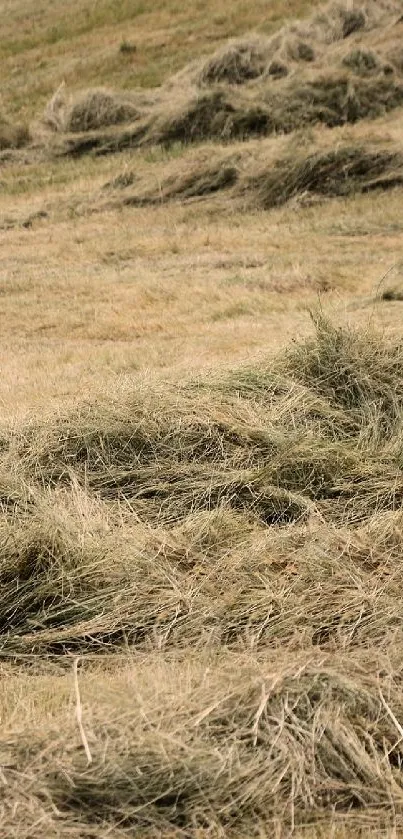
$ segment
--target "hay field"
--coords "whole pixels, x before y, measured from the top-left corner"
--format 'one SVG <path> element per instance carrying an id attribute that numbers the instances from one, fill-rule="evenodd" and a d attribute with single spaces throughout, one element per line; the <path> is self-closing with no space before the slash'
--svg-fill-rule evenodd
<path id="1" fill-rule="evenodd" d="M 232 4 L 163 2 L 14 0 L 3 4 L 0 49 L 4 69 L 0 125 L 0 353 L 0 839 L 158 839 L 311 839 L 403 836 L 403 512 L 403 219 L 403 6 L 401 0 L 342 0 L 325 5 L 301 0 L 234 0 Z"/>

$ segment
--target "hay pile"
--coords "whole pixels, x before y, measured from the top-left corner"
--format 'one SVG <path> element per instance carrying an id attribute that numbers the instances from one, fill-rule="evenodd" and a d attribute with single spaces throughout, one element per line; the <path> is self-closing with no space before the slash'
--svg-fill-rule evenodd
<path id="1" fill-rule="evenodd" d="M 397 730 L 403 709 L 398 683 L 402 671 L 383 660 L 381 676 L 366 676 L 354 658 L 347 666 L 339 656 L 296 656 L 288 663 L 280 652 L 254 663 L 248 654 L 234 656 L 225 653 L 206 670 L 204 663 L 190 665 L 187 679 L 182 666 L 162 665 L 157 658 L 144 670 L 132 663 L 133 686 L 120 689 L 121 704 L 118 719 L 113 701 L 120 694 L 102 696 L 87 687 L 84 715 L 92 763 L 88 766 L 72 720 L 63 719 L 64 731 L 57 728 L 58 719 L 45 725 L 30 742 L 27 736 L 9 740 L 9 749 L 18 749 L 4 803 L 2 824 L 8 836 L 42 837 L 44 824 L 50 837 L 152 837 L 220 837 L 285 835 L 285 831 L 304 837 L 308 822 L 311 836 L 328 835 L 326 817 L 345 829 L 339 836 L 393 836 L 390 815 L 393 801 L 395 829 L 402 825 L 401 753 Z M 380 665 L 368 652 L 362 659 L 369 673 Z M 21 802 L 17 791 L 23 777 L 27 792 Z M 20 833 L 14 832 L 17 816 Z"/>
<path id="2" fill-rule="evenodd" d="M 358 33 L 369 33 L 375 29 L 389 25 L 398 19 L 401 6 L 396 0 L 386 1 L 367 0 L 367 2 L 330 2 L 305 22 L 295 22 L 283 27 L 279 32 L 270 37 L 254 34 L 230 41 L 201 63 L 201 66 L 191 65 L 187 71 L 189 76 L 200 86 L 213 85 L 224 83 L 231 85 L 241 85 L 260 78 L 279 77 L 301 70 L 303 63 L 320 63 L 325 56 L 333 63 L 333 54 L 338 55 L 332 45 L 350 38 Z M 186 74 L 186 70 L 179 74 L 180 79 Z"/>
<path id="3" fill-rule="evenodd" d="M 10 438 L 3 468 L 18 474 L 7 498 L 0 536 L 3 547 L 1 577 L 0 624 L 9 628 L 2 650 L 57 648 L 78 644 L 86 648 L 125 634 L 137 644 L 150 643 L 158 615 L 164 614 L 171 629 L 166 642 L 176 643 L 179 637 L 191 644 L 211 630 L 214 637 L 237 643 L 244 632 L 244 619 L 234 619 L 234 610 L 250 608 L 258 625 L 283 582 L 269 566 L 261 569 L 263 589 L 253 604 L 241 606 L 249 584 L 250 568 L 243 563 L 244 541 L 264 533 L 263 550 L 279 544 L 279 531 L 293 523 L 301 527 L 311 518 L 332 528 L 371 528 L 378 515 L 399 523 L 403 492 L 399 439 L 403 398 L 403 345 L 383 345 L 376 337 L 339 330 L 319 320 L 316 340 L 294 347 L 272 367 L 241 371 L 213 388 L 156 394 L 134 391 L 118 404 L 87 406 L 50 426 L 28 429 L 26 436 Z M 74 511 L 78 504 L 87 504 L 113 505 L 124 500 L 136 525 L 108 529 L 83 535 Z M 199 564 L 203 553 L 217 550 L 216 540 L 224 546 L 223 565 L 212 566 L 206 579 L 200 576 L 194 608 L 189 607 L 187 588 L 195 583 L 186 571 Z M 309 591 L 304 593 L 297 578 L 288 590 L 290 609 L 310 616 Z M 231 608 L 223 608 L 217 597 L 222 574 L 239 591 Z M 276 637 L 288 641 L 295 629 L 291 621 L 275 625 Z M 342 603 L 332 604 L 333 581 L 329 580 L 329 609 L 342 609 Z M 194 556 L 185 546 L 194 539 L 197 531 Z M 179 601 L 188 605 L 180 608 L 180 620 L 174 619 Z M 320 631 L 312 615 L 309 632 Z M 162 563 L 152 561 L 156 549 Z M 119 562 L 113 559 L 119 543 Z"/>
<path id="4" fill-rule="evenodd" d="M 255 137 L 288 134 L 310 125 L 322 124 L 330 128 L 356 123 L 365 118 L 376 118 L 403 105 L 403 80 L 383 75 L 357 76 L 353 83 L 346 71 L 294 81 L 286 79 L 273 90 L 270 86 L 252 92 L 213 90 L 203 93 L 193 91 L 172 106 L 169 102 L 163 102 L 146 116 L 125 127 L 72 134 L 57 140 L 51 148 L 58 155 L 76 156 L 91 152 L 98 154 L 115 153 L 124 149 L 160 144 L 169 147 L 179 142 L 187 145 L 212 140 L 226 143 Z"/>
<path id="5" fill-rule="evenodd" d="M 0 655 L 9 686 L 24 667 L 47 667 L 43 691 L 57 688 L 75 653 L 84 656 L 80 674 L 83 735 L 68 705 L 31 724 L 13 719 L 0 735 L 1 783 L 7 789 L 0 806 L 3 835 L 21 837 L 70 836 L 220 837 L 282 835 L 309 823 L 314 832 L 336 815 L 347 836 L 403 827 L 403 798 L 401 737 L 403 621 L 401 605 L 403 476 L 401 450 L 403 403 L 403 342 L 387 343 L 375 334 L 338 328 L 319 317 L 313 338 L 293 345 L 277 359 L 205 381 L 157 391 L 134 384 L 58 418 L 3 435 L 0 492 Z"/>
<path id="6" fill-rule="evenodd" d="M 230 93 L 218 90 L 191 97 L 186 104 L 169 114 L 162 112 L 151 125 L 144 141 L 150 143 L 159 143 L 168 146 L 179 141 L 186 144 L 214 139 L 226 142 L 258 136 L 268 136 L 280 133 L 288 134 L 305 126 L 320 123 L 330 127 L 356 122 L 367 117 L 375 117 L 403 104 L 403 82 L 391 81 L 384 78 L 360 79 L 353 84 L 346 73 L 298 81 L 285 81 L 273 91 L 270 87 L 245 96 L 241 93 Z"/>
<path id="7" fill-rule="evenodd" d="M 125 196 L 122 200 L 118 200 L 118 205 L 135 206 L 141 206 L 165 203 L 174 200 L 187 201 L 207 197 L 231 188 L 235 185 L 238 179 L 238 169 L 230 159 L 225 158 L 221 160 L 209 164 L 205 162 L 196 162 L 187 172 L 168 176 L 161 184 L 158 189 L 145 187 Z M 115 189 L 115 184 L 111 187 Z"/>

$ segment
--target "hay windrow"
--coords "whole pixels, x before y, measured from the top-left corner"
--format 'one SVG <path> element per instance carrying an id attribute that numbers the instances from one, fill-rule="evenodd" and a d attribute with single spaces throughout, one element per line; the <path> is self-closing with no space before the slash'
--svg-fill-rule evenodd
<path id="1" fill-rule="evenodd" d="M 226 157 L 216 163 L 197 163 L 189 168 L 189 172 L 168 176 L 161 184 L 158 190 L 154 188 L 151 190 L 141 189 L 124 197 L 122 203 L 127 206 L 138 206 L 159 204 L 175 200 L 188 201 L 194 199 L 204 198 L 232 187 L 237 183 L 239 176 L 238 168 Z"/>
<path id="2" fill-rule="evenodd" d="M 398 150 L 353 146 L 342 146 L 336 149 L 327 150 L 300 157 L 293 155 L 288 158 L 282 159 L 269 169 L 245 178 L 239 188 L 246 196 L 250 195 L 253 203 L 267 209 L 282 205 L 291 199 L 299 196 L 312 195 L 327 197 L 339 197 L 376 190 L 390 189 L 403 184 L 403 157 Z"/>
<path id="3" fill-rule="evenodd" d="M 293 282 L 292 324 L 302 324 L 299 283 L 350 282 L 350 269 L 373 233 L 367 262 L 383 236 L 394 253 L 402 227 L 395 211 L 403 182 L 400 110 L 402 106 L 401 0 L 339 0 L 269 36 L 257 33 L 230 40 L 153 91 L 122 90 L 56 91 L 42 125 L 32 125 L 33 145 L 1 152 L 8 203 L 25 206 L 25 191 L 45 189 L 56 197 L 3 224 L 12 275 L 2 283 L 2 304 L 25 330 L 32 299 L 42 319 L 31 318 L 41 375 L 52 366 L 53 350 L 69 377 L 78 357 L 83 361 L 82 398 L 65 405 L 72 381 L 56 385 L 62 407 L 2 425 L 0 451 L 0 839 L 300 839 L 394 839 L 403 834 L 402 662 L 403 640 L 403 343 L 399 331 L 389 340 L 371 329 L 330 322 L 319 307 L 310 336 L 231 370 L 207 371 L 187 382 L 182 361 L 175 381 L 137 372 L 156 358 L 169 365 L 182 336 L 198 349 L 211 331 L 213 352 L 230 339 L 239 358 L 237 309 L 228 324 L 214 319 L 221 300 L 257 300 L 242 321 L 242 339 L 262 344 L 253 317 L 260 302 L 259 329 L 291 324 L 285 312 L 288 275 L 301 235 L 310 235 L 323 261 L 316 279 L 305 239 Z M 161 50 L 160 70 L 173 48 L 149 22 L 173 13 L 169 3 L 136 8 L 136 32 L 102 26 L 108 46 L 86 74 L 97 83 L 97 67 L 128 84 L 144 72 L 143 31 L 150 51 Z M 374 266 L 354 287 L 374 296 L 354 300 L 354 318 L 397 318 L 400 294 L 398 264 L 372 292 Z M 32 351 L 16 337 L 19 349 L 10 369 L 16 371 L 18 400 L 27 380 L 35 400 L 54 395 L 51 378 L 43 394 L 34 393 L 29 369 L 22 371 L 17 360 Z M 41 329 L 59 321 L 73 291 L 77 298 L 62 335 L 74 333 L 70 348 Z M 49 155 L 110 154 L 136 148 L 117 161 L 46 162 Z M 370 196 L 346 202 L 346 196 L 398 189 L 374 211 Z M 189 282 L 201 306 L 196 326 L 185 298 Z M 13 265 L 22 240 L 32 266 Z M 87 343 L 81 340 L 92 317 L 92 297 L 96 298 L 96 322 Z M 110 281 L 126 309 L 124 319 L 109 295 Z M 368 127 L 358 123 L 393 111 L 397 114 Z M 101 364 L 110 384 L 91 378 Z M 18 164 L 29 157 L 33 166 L 19 175 Z M 335 198 L 324 214 L 313 204 Z M 69 59 L 76 48 L 73 37 L 62 54 Z M 46 76 L 38 61 L 38 92 Z M 18 51 L 6 59 L 18 71 Z M 135 11 L 118 4 L 112 15 Z M 51 43 L 43 61 L 60 50 Z M 62 198 L 74 178 L 74 196 Z M 55 270 L 66 253 L 66 271 Z M 384 241 L 378 262 L 388 259 Z"/>
<path id="4" fill-rule="evenodd" d="M 365 118 L 374 118 L 403 105 L 403 82 L 396 78 L 377 74 L 368 76 L 356 75 L 352 81 L 348 73 L 338 71 L 304 76 L 294 79 L 282 79 L 273 90 L 269 83 L 247 94 L 241 90 L 212 89 L 204 92 L 192 90 L 176 102 L 164 100 L 150 113 L 127 126 L 63 135 L 52 142 L 51 149 L 58 155 L 76 156 L 91 152 L 98 154 L 114 153 L 124 149 L 157 145 L 169 147 L 178 143 L 189 145 L 211 140 L 227 143 L 255 137 L 289 134 L 306 126 L 322 124 L 330 128 L 356 123 Z"/>
<path id="5" fill-rule="evenodd" d="M 81 133 L 106 128 L 123 123 L 132 123 L 145 114 L 144 110 L 147 97 L 139 95 L 120 92 L 103 88 L 94 88 L 77 92 L 73 95 L 68 94 L 63 83 L 57 90 L 47 105 L 44 115 L 44 123 L 56 131 L 66 133 Z"/>
<path id="6" fill-rule="evenodd" d="M 295 71 L 298 65 L 318 61 L 326 54 L 332 55 L 333 45 L 340 41 L 348 40 L 358 33 L 370 32 L 378 27 L 382 28 L 395 19 L 400 8 L 397 2 L 376 3 L 371 0 L 357 4 L 356 8 L 345 2 L 330 2 L 320 11 L 315 13 L 305 22 L 297 22 L 284 26 L 280 31 L 269 37 L 252 33 L 248 36 L 230 41 L 203 62 L 201 68 L 189 68 L 188 75 L 201 86 L 212 85 L 223 82 L 230 85 L 240 85 L 275 74 L 269 68 L 281 64 L 285 69 L 285 74 Z M 186 76 L 186 69 L 178 77 Z M 365 63 L 365 59 L 360 62 L 361 68 Z"/>
<path id="7" fill-rule="evenodd" d="M 399 146 L 394 144 L 340 142 L 336 148 L 324 146 L 317 152 L 313 143 L 301 152 L 292 140 L 288 145 L 284 143 L 282 156 L 276 156 L 273 145 L 267 146 L 267 157 L 270 162 L 263 164 L 265 146 L 254 147 L 253 151 L 240 149 L 217 152 L 213 149 L 193 151 L 182 156 L 180 166 L 175 160 L 163 165 L 157 178 L 154 171 L 148 176 L 139 177 L 132 171 L 125 170 L 103 186 L 102 191 L 109 194 L 108 202 L 113 206 L 137 206 L 158 205 L 176 201 L 185 202 L 210 198 L 227 190 L 233 206 L 271 209 L 293 201 L 302 202 L 344 197 L 368 192 L 392 190 L 403 185 L 403 159 Z M 93 203 L 94 209 L 99 207 L 99 193 Z"/>
<path id="8" fill-rule="evenodd" d="M 45 112 L 45 121 L 59 135 L 49 141 L 50 151 L 57 154 L 78 156 L 90 152 L 102 154 L 151 145 L 194 144 L 209 140 L 226 143 L 253 137 L 292 133 L 308 125 L 323 124 L 330 128 L 375 118 L 403 105 L 403 89 L 400 54 L 393 25 L 397 16 L 398 3 L 368 1 L 355 7 L 347 3 L 331 3 L 307 21 L 293 23 L 270 37 L 255 33 L 230 41 L 205 60 L 197 60 L 167 81 L 158 91 L 138 92 L 121 92 L 95 88 L 69 96 L 63 88 L 55 92 Z"/>
<path id="9" fill-rule="evenodd" d="M 403 824 L 400 733 L 401 704 L 403 483 L 401 434 L 403 411 L 403 345 L 370 332 L 337 327 L 317 316 L 313 337 L 293 345 L 275 359 L 200 382 L 152 389 L 135 383 L 62 415 L 15 429 L 3 443 L 0 525 L 0 656 L 3 668 L 46 660 L 59 667 L 74 666 L 91 763 L 85 757 L 82 736 L 68 703 L 40 723 L 0 736 L 1 771 L 9 792 L 2 807 L 2 825 L 15 826 L 14 799 L 29 785 L 19 817 L 25 825 L 32 814 L 57 835 L 76 827 L 80 835 L 101 836 L 102 830 L 168 836 L 180 830 L 185 836 L 253 834 L 256 818 L 265 830 L 322 823 L 331 808 L 349 825 L 353 810 L 358 824 L 389 825 Z M 98 666 L 112 674 L 100 690 Z"/>

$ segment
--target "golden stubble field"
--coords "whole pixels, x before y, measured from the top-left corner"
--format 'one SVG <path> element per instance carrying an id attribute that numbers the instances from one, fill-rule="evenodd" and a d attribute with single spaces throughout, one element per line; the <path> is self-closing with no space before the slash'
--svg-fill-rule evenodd
<path id="1" fill-rule="evenodd" d="M 0 153 L 0 406 L 0 839 L 52 837 L 175 837 L 192 838 L 403 836 L 402 727 L 403 610 L 401 605 L 403 345 L 400 332 L 403 291 L 403 149 L 403 64 L 399 2 L 257 2 L 232 4 L 123 2 L 51 4 L 19 0 L 3 5 L 0 52 L 4 68 Z"/>

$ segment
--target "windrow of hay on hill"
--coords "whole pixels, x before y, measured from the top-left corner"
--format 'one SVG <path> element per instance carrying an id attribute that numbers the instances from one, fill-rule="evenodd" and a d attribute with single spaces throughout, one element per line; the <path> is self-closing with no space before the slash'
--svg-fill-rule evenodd
<path id="1" fill-rule="evenodd" d="M 228 143 L 237 140 L 245 140 L 252 137 L 288 134 L 308 125 L 323 124 L 330 127 L 356 123 L 363 119 L 377 117 L 403 105 L 403 81 L 393 75 L 356 75 L 353 81 L 346 70 L 318 75 L 309 73 L 296 78 L 286 79 L 274 89 L 269 85 L 246 91 L 239 89 L 216 89 L 203 92 L 192 89 L 172 100 L 163 97 L 147 115 L 127 125 L 69 134 L 57 138 L 49 147 L 58 155 L 81 155 L 91 151 L 98 154 L 112 153 L 127 148 L 160 144 L 168 147 L 178 142 L 188 145 L 210 140 Z"/>
<path id="2" fill-rule="evenodd" d="M 397 3 L 385 1 L 378 4 L 368 0 L 367 4 L 331 3 L 305 23 L 297 22 L 269 38 L 255 34 L 230 42 L 209 58 L 186 67 L 155 91 L 120 92 L 97 88 L 68 95 L 63 85 L 53 96 L 45 111 L 45 122 L 60 136 L 49 140 L 50 148 L 58 154 L 78 155 L 93 152 L 99 154 L 117 152 L 126 148 L 157 144 L 198 143 L 210 139 L 223 142 L 292 132 L 307 125 L 324 124 L 330 128 L 379 116 L 403 105 L 402 64 L 399 43 L 402 27 L 393 25 L 397 15 Z"/>
<path id="3" fill-rule="evenodd" d="M 356 122 L 365 118 L 378 116 L 403 105 L 403 82 L 392 78 L 379 77 L 371 78 L 358 78 L 353 82 L 347 73 L 332 73 L 290 80 L 274 90 L 269 86 L 248 95 L 220 90 L 212 91 L 203 95 L 193 96 L 166 114 L 163 109 L 149 130 L 148 141 L 165 144 L 179 141 L 188 143 L 211 139 L 229 140 L 281 133 L 290 133 L 302 127 L 320 123 L 333 127 Z"/>
<path id="4" fill-rule="evenodd" d="M 280 78 L 295 70 L 299 64 L 312 63 L 332 54 L 332 45 L 345 40 L 358 33 L 365 33 L 377 27 L 385 26 L 397 20 L 400 9 L 399 3 L 394 0 L 382 2 L 366 1 L 368 2 L 330 2 L 320 11 L 315 13 L 306 21 L 298 21 L 287 25 L 270 37 L 253 33 L 241 38 L 233 39 L 216 51 L 213 55 L 199 63 L 195 63 L 178 74 L 178 80 L 187 76 L 202 86 L 223 83 L 231 85 L 240 85 L 263 77 Z"/>
<path id="5" fill-rule="evenodd" d="M 315 152 L 308 155 L 294 154 L 279 160 L 272 166 L 243 179 L 238 189 L 250 200 L 252 205 L 268 209 L 285 204 L 290 199 L 299 198 L 311 195 L 323 197 L 339 197 L 377 190 L 386 190 L 403 185 L 403 154 L 395 149 L 345 145 L 338 148 Z"/>
<path id="6" fill-rule="evenodd" d="M 118 200 L 118 205 L 135 206 L 141 206 L 165 203 L 174 200 L 187 201 L 207 197 L 231 188 L 237 183 L 239 173 L 236 165 L 231 160 L 225 159 L 216 162 L 206 163 L 199 162 L 190 167 L 190 169 L 182 173 L 169 176 L 156 189 L 154 184 L 152 190 L 146 187 L 131 193 Z M 111 188 L 116 188 L 114 183 Z"/>
<path id="7" fill-rule="evenodd" d="M 388 190 L 403 186 L 403 156 L 399 146 L 392 143 L 354 143 L 350 140 L 333 146 L 296 148 L 294 143 L 284 142 L 282 156 L 276 156 L 274 144 L 255 146 L 244 153 L 239 145 L 235 151 L 216 151 L 212 146 L 189 152 L 178 160 L 170 161 L 161 168 L 157 177 L 154 170 L 148 175 L 138 176 L 132 171 L 125 171 L 104 185 L 103 190 L 108 196 L 107 206 L 136 206 L 162 204 L 172 201 L 184 202 L 209 198 L 225 191 L 235 206 L 269 209 L 281 206 L 291 200 L 306 202 L 315 199 L 343 197 L 378 190 Z M 105 199 L 98 194 L 91 205 L 95 208 L 105 206 Z"/>
<path id="8" fill-rule="evenodd" d="M 56 131 L 66 133 L 80 133 L 93 131 L 121 124 L 134 122 L 143 116 L 149 99 L 146 95 L 115 91 L 104 88 L 93 88 L 68 95 L 63 83 L 55 93 L 45 108 L 44 117 L 44 124 Z"/>

